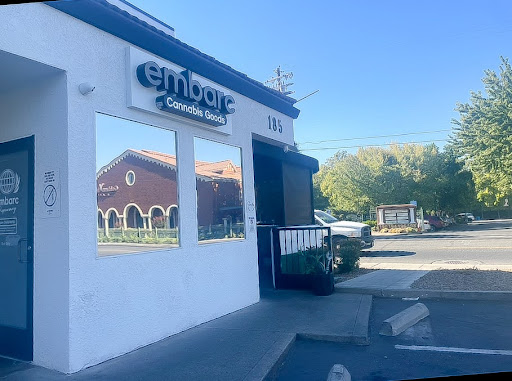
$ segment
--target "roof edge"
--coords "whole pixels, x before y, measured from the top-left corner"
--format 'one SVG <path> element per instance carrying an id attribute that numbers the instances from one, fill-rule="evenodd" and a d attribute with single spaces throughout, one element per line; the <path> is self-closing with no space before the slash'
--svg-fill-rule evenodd
<path id="1" fill-rule="evenodd" d="M 171 36 L 104 0 L 62 0 L 45 2 L 44 4 L 69 15 L 160 57 L 192 71 L 221 85 L 295 119 L 299 116 L 300 110 L 293 106 L 296 100 L 267 87 L 261 83 L 211 57 Z"/>

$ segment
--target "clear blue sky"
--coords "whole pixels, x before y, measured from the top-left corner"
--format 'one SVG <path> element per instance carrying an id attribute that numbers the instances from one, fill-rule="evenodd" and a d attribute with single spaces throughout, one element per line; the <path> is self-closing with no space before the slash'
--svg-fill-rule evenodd
<path id="1" fill-rule="evenodd" d="M 301 112 L 295 123 L 295 140 L 299 143 L 314 141 L 451 129 L 451 118 L 459 118 L 454 109 L 457 102 L 467 102 L 471 91 L 483 90 L 484 69 L 499 70 L 500 56 L 511 57 L 512 25 L 512 1 L 508 0 L 414 0 L 292 1 L 241 1 L 225 0 L 216 1 L 130 0 L 133 4 L 175 28 L 177 38 L 228 65 L 262 82 L 270 78 L 277 66 L 294 73 L 293 97 L 298 99 L 316 90 L 321 91 L 296 104 Z M 335 142 L 318 145 L 300 145 L 300 148 L 336 147 L 382 143 L 447 139 L 449 131 L 429 134 Z M 303 151 L 322 163 L 338 150 Z"/>

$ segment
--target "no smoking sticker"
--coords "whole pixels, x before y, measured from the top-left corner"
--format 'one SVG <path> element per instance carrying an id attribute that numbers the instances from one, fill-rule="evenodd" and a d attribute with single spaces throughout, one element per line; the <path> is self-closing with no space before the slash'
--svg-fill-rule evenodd
<path id="1" fill-rule="evenodd" d="M 55 186 L 51 185 L 47 185 L 45 188 L 44 193 L 44 202 L 46 206 L 50 207 L 54 206 L 55 203 L 57 198 L 56 190 Z"/>
<path id="2" fill-rule="evenodd" d="M 43 201 L 43 217 L 60 217 L 60 183 L 59 174 L 58 170 L 48 170 L 43 173 L 42 180 L 42 185 L 43 193 L 42 197 Z"/>

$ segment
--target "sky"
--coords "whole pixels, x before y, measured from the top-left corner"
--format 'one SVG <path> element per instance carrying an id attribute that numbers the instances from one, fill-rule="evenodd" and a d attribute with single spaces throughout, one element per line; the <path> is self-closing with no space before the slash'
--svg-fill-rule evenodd
<path id="1" fill-rule="evenodd" d="M 129 0 L 135 5 L 174 28 L 177 38 L 256 80 L 263 82 L 272 77 L 277 66 L 293 73 L 292 98 L 299 99 L 315 91 L 319 91 L 295 104 L 302 111 L 294 124 L 295 139 L 301 152 L 318 159 L 321 164 L 339 150 L 355 153 L 360 145 L 414 142 L 433 142 L 443 148 L 453 126 L 451 120 L 460 118 L 455 105 L 468 102 L 471 91 L 484 91 L 482 80 L 488 68 L 499 73 L 500 57 L 510 58 L 512 35 L 512 0 L 403 0 L 275 1 L 265 0 L 245 2 L 230 0 L 207 1 Z M 312 143 L 326 140 L 339 140 L 316 144 Z"/>

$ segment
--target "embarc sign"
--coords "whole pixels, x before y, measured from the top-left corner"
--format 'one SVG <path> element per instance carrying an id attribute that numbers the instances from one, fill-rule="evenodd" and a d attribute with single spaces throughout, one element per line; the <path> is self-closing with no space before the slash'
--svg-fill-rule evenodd
<path id="1" fill-rule="evenodd" d="M 165 67 L 160 68 L 158 64 L 152 61 L 147 62 L 139 65 L 136 70 L 137 78 L 141 85 L 148 88 L 155 87 L 157 91 L 164 91 L 167 93 L 156 98 L 156 106 L 161 110 L 192 119 L 218 127 L 226 125 L 226 115 L 234 113 L 235 109 L 232 106 L 235 102 L 232 96 L 226 95 L 221 91 L 215 89 L 209 86 L 202 87 L 198 81 L 192 79 L 192 72 L 188 70 L 178 73 Z"/>

